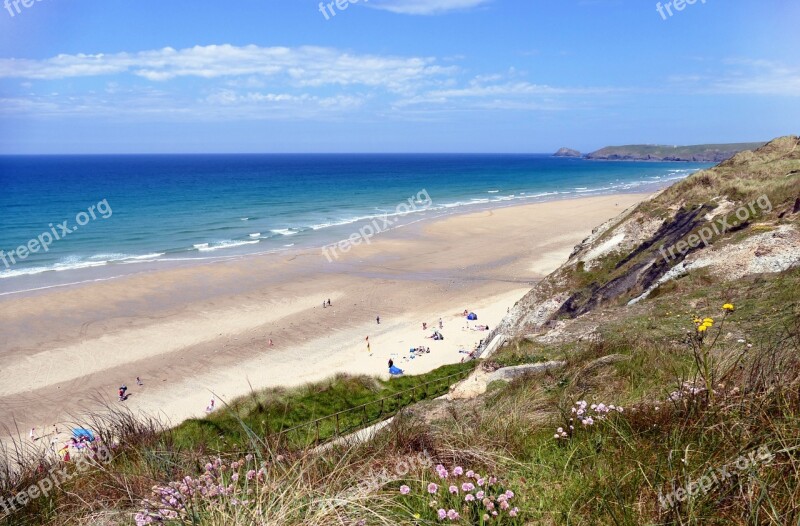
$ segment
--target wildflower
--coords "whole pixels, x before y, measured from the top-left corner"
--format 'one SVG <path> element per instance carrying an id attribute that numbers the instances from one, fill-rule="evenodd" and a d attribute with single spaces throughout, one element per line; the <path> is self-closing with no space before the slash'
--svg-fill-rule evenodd
<path id="1" fill-rule="evenodd" d="M 438 491 L 438 485 L 434 483 L 429 483 L 427 487 L 428 492 L 431 494 L 436 494 Z"/>
<path id="2" fill-rule="evenodd" d="M 491 485 L 496 484 L 497 480 L 497 478 L 493 476 L 491 477 L 489 477 L 488 484 Z"/>
<path id="3" fill-rule="evenodd" d="M 475 474 L 473 470 L 470 470 L 466 472 L 466 477 L 469 478 L 473 478 Z"/>
<path id="4" fill-rule="evenodd" d="M 727 303 L 723 305 L 722 309 L 726 311 L 734 311 L 735 309 L 734 305 L 730 303 Z"/>
<path id="5" fill-rule="evenodd" d="M 512 517 L 516 517 L 518 513 L 519 510 L 516 506 L 509 511 L 509 516 Z"/>
<path id="6" fill-rule="evenodd" d="M 479 477 L 476 482 L 478 486 L 484 486 L 485 481 L 484 479 Z"/>
<path id="7" fill-rule="evenodd" d="M 510 506 L 506 500 L 502 500 L 500 504 L 500 508 L 503 510 L 507 510 Z"/>
<path id="8" fill-rule="evenodd" d="M 408 495 L 411 491 L 408 485 L 402 485 L 400 488 L 400 493 L 403 495 Z"/>
<path id="9" fill-rule="evenodd" d="M 465 496 L 464 500 L 467 502 L 471 502 L 475 500 L 475 496 L 473 494 L 469 493 Z"/>
<path id="10" fill-rule="evenodd" d="M 255 477 L 256 475 L 256 471 L 254 470 L 249 470 L 246 475 L 248 481 L 252 481 Z"/>
<path id="11" fill-rule="evenodd" d="M 475 495 L 477 499 L 482 500 L 484 497 L 485 493 L 482 491 L 477 491 Z"/>
<path id="12" fill-rule="evenodd" d="M 705 325 L 699 325 L 701 326 L 697 327 L 697 332 L 701 333 L 706 332 L 706 331 L 708 327 Z"/>
<path id="13" fill-rule="evenodd" d="M 472 483 L 466 482 L 467 483 L 463 483 L 461 487 L 462 491 L 467 492 L 469 492 L 475 489 L 475 487 Z"/>
<path id="14" fill-rule="evenodd" d="M 454 510 L 455 509 L 450 509 L 447 513 L 447 517 L 452 521 L 458 520 L 460 517 L 459 513 Z"/>
<path id="15" fill-rule="evenodd" d="M 515 495 L 513 491 L 509 490 L 507 490 L 505 494 L 505 496 L 509 499 L 513 498 Z"/>
<path id="16" fill-rule="evenodd" d="M 439 509 L 437 512 L 437 513 L 439 520 L 444 520 L 447 516 L 447 512 L 443 509 Z"/>
<path id="17" fill-rule="evenodd" d="M 449 488 L 449 492 L 452 494 L 456 494 L 458 493 L 458 489 L 455 485 L 451 485 Z"/>
<path id="18" fill-rule="evenodd" d="M 462 468 L 458 466 L 453 469 L 453 474 L 456 476 L 461 476 L 463 473 L 463 468 Z"/>

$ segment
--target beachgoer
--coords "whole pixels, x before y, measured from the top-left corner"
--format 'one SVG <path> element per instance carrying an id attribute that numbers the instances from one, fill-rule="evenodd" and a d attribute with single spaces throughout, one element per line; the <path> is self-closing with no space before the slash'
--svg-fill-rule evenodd
<path id="1" fill-rule="evenodd" d="M 215 400 L 213 397 L 210 401 L 210 402 L 206 409 L 206 412 L 209 413 L 213 411 L 215 407 Z"/>
<path id="2" fill-rule="evenodd" d="M 136 382 L 138 386 L 142 386 L 143 384 L 139 376 L 136 377 Z"/>
<path id="3" fill-rule="evenodd" d="M 390 358 L 388 362 L 388 367 L 391 369 L 393 367 L 394 363 L 392 359 Z"/>
<path id="4" fill-rule="evenodd" d="M 326 308 L 326 303 L 324 300 L 322 303 L 323 308 Z"/>
<path id="5" fill-rule="evenodd" d="M 269 342 L 269 346 L 271 346 L 269 347 L 274 346 L 273 340 L 270 337 Z"/>
<path id="6" fill-rule="evenodd" d="M 442 318 L 439 318 L 439 328 L 442 329 L 443 329 L 443 323 Z"/>
<path id="7" fill-rule="evenodd" d="M 329 306 L 333 305 L 331 303 L 331 301 L 329 298 L 327 301 L 327 305 Z"/>
<path id="8" fill-rule="evenodd" d="M 34 441 L 36 440 L 35 435 L 35 427 L 32 427 L 30 433 L 30 438 L 33 442 Z"/>
<path id="9" fill-rule="evenodd" d="M 377 316 L 376 319 L 377 324 L 380 324 L 380 316 Z"/>
<path id="10" fill-rule="evenodd" d="M 422 325 L 423 330 L 427 330 L 427 323 L 425 322 L 423 322 Z"/>

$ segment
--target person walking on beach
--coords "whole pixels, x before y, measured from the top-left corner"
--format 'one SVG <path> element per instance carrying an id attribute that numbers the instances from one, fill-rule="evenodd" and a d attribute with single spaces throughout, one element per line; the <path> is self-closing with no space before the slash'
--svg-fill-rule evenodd
<path id="1" fill-rule="evenodd" d="M 137 386 L 142 386 L 143 384 L 139 376 L 137 376 L 136 379 Z"/>
<path id="2" fill-rule="evenodd" d="M 213 412 L 213 411 L 215 407 L 215 399 L 212 397 L 209 404 L 206 408 L 206 412 L 209 413 Z"/>
<path id="3" fill-rule="evenodd" d="M 273 340 L 270 337 L 269 341 L 269 345 L 270 347 L 274 346 Z"/>
<path id="4" fill-rule="evenodd" d="M 322 303 L 323 309 L 326 308 L 326 303 L 324 300 Z"/>
<path id="5" fill-rule="evenodd" d="M 35 433 L 35 427 L 32 427 L 30 431 L 30 437 L 31 441 L 35 441 L 36 440 Z"/>
<path id="6" fill-rule="evenodd" d="M 377 324 L 380 324 L 380 316 L 377 316 L 376 319 Z"/>
<path id="7" fill-rule="evenodd" d="M 439 329 L 443 329 L 443 322 L 442 318 L 439 318 Z"/>
<path id="8" fill-rule="evenodd" d="M 327 304 L 329 307 L 332 306 L 331 301 L 329 298 L 327 301 Z"/>

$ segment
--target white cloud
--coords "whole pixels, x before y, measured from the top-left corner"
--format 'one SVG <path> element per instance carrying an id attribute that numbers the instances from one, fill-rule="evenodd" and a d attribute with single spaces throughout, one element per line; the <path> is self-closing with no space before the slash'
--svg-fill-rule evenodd
<path id="1" fill-rule="evenodd" d="M 736 58 L 722 61 L 726 69 L 712 73 L 681 75 L 674 75 L 668 78 L 672 83 L 691 93 L 701 94 L 766 96 L 800 96 L 800 68 L 772 61 Z"/>
<path id="2" fill-rule="evenodd" d="M 411 15 L 434 15 L 441 14 L 453 11 L 469 9 L 489 3 L 490 0 L 385 0 L 378 2 L 373 2 L 367 5 L 395 13 Z"/>
<path id="3" fill-rule="evenodd" d="M 75 77 L 92 77 L 131 74 L 156 82 L 166 81 L 181 77 L 196 77 L 210 79 L 225 77 L 260 77 L 279 78 L 297 86 L 360 85 L 385 88 L 397 92 L 407 92 L 426 80 L 455 71 L 454 67 L 438 66 L 432 57 L 400 57 L 352 54 L 329 48 L 307 46 L 294 48 L 248 46 L 240 47 L 227 45 L 197 46 L 180 50 L 166 48 L 135 53 L 61 55 L 43 60 L 21 59 L 0 59 L 0 78 L 18 78 L 38 80 L 51 80 Z"/>

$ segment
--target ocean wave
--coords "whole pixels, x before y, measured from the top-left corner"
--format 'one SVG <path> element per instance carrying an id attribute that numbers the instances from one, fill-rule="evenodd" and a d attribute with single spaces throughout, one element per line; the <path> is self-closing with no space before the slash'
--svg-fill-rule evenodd
<path id="1" fill-rule="evenodd" d="M 228 241 L 223 241 L 212 245 L 208 243 L 204 244 L 205 246 L 198 247 L 196 244 L 195 247 L 198 251 L 205 252 L 233 248 L 241 246 L 257 244 L 261 240 L 249 241 L 236 241 L 230 240 Z"/>
<path id="2" fill-rule="evenodd" d="M 289 236 L 294 235 L 300 232 L 300 230 L 291 228 L 287 228 L 289 229 L 272 229 L 271 231 L 272 233 L 281 235 L 285 236 Z"/>
<path id="3" fill-rule="evenodd" d="M 260 231 L 259 233 L 253 233 L 249 234 L 249 237 L 252 238 L 259 238 L 261 235 Z"/>

